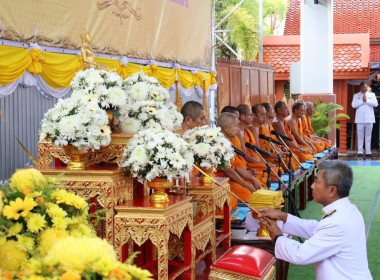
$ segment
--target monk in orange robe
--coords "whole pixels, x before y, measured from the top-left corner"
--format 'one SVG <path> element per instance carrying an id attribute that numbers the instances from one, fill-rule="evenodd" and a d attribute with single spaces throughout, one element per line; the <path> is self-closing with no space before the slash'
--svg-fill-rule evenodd
<path id="1" fill-rule="evenodd" d="M 266 113 L 265 109 L 262 105 L 258 104 L 252 107 L 255 110 L 252 110 L 248 105 L 242 104 L 237 107 L 240 113 L 240 122 L 239 124 L 241 133 L 243 133 L 243 137 L 244 143 L 249 143 L 256 146 L 260 148 L 259 145 L 259 129 L 260 125 L 266 121 Z M 256 152 L 251 149 L 247 149 L 247 154 L 256 159 L 257 162 L 251 163 L 247 163 L 248 167 L 254 168 L 258 173 L 258 177 L 260 181 L 266 184 L 268 179 L 267 166 L 257 152 Z M 271 169 L 278 174 L 279 169 L 273 164 L 269 162 Z M 269 178 L 276 180 L 277 178 L 271 170 Z"/>
<path id="2" fill-rule="evenodd" d="M 296 155 L 300 162 L 303 162 L 309 160 L 313 160 L 313 156 L 309 153 L 307 151 L 303 146 L 299 145 L 293 135 L 289 123 L 285 119 L 289 114 L 288 108 L 285 102 L 279 100 L 275 105 L 274 109 L 275 109 L 276 116 L 272 123 L 274 130 L 292 139 L 292 141 L 284 140 L 293 153 Z"/>
<path id="3" fill-rule="evenodd" d="M 183 115 L 182 134 L 183 134 L 188 130 L 198 127 L 206 125 L 206 114 L 203 105 L 195 101 L 190 101 L 185 104 L 184 105 L 181 110 L 181 114 Z M 232 195 L 230 195 L 230 210 L 231 210 L 237 207 L 237 198 L 236 198 Z M 191 176 L 193 177 L 197 176 L 199 172 L 197 169 L 193 169 Z"/>
<path id="4" fill-rule="evenodd" d="M 305 114 L 305 108 L 305 104 L 303 100 L 299 99 L 294 103 L 300 103 L 304 105 L 304 106 L 301 106 L 302 113 L 302 117 L 298 118 L 297 121 L 296 126 L 298 134 L 313 148 L 316 153 L 322 152 L 324 150 L 324 146 L 322 142 L 318 141 L 316 141 L 307 135 L 307 122 Z"/>
<path id="5" fill-rule="evenodd" d="M 267 141 L 263 139 L 259 138 L 259 147 L 269 152 L 271 157 L 267 157 L 266 160 L 274 164 L 278 164 L 278 154 L 281 156 L 280 160 L 281 166 L 283 171 L 287 171 L 289 164 L 289 158 L 286 158 L 287 153 L 285 147 L 274 144 L 272 145 Z M 270 103 L 265 102 L 260 104 L 264 106 L 266 113 L 266 122 L 261 125 L 259 129 L 259 133 L 271 138 L 275 137 L 270 133 L 274 129 L 272 125 L 273 120 L 275 116 L 275 113 L 273 107 Z M 292 168 L 291 172 L 293 172 L 299 168 L 299 164 L 298 163 L 295 155 L 291 157 L 292 164 Z"/>
<path id="6" fill-rule="evenodd" d="M 245 123 L 251 125 L 252 118 L 252 114 L 245 114 L 236 107 L 231 106 L 227 106 L 222 109 L 221 113 L 226 112 L 235 114 L 239 120 L 239 131 L 236 138 L 232 138 L 231 142 L 234 146 L 245 153 L 244 159 L 246 163 L 246 169 L 261 183 L 262 187 L 266 187 L 267 179 L 267 174 L 262 172 L 266 167 L 263 161 L 258 157 L 256 153 L 245 147 L 246 140 L 245 139 L 244 130 L 245 126 L 241 126 Z M 245 105 L 246 106 L 249 108 L 249 106 Z"/>
<path id="7" fill-rule="evenodd" d="M 261 184 L 247 169 L 246 162 L 242 156 L 235 154 L 234 160 L 231 160 L 231 167 L 224 170 L 218 169 L 216 176 L 225 177 L 230 177 L 230 182 L 231 191 L 240 198 L 243 202 L 248 202 L 250 198 L 252 192 L 256 190 L 261 188 Z M 221 129 L 226 138 L 230 140 L 232 144 L 239 145 L 240 141 L 237 137 L 238 131 L 238 119 L 236 115 L 231 113 L 226 112 L 220 114 L 218 118 L 217 124 Z"/>
<path id="8" fill-rule="evenodd" d="M 307 125 L 307 119 L 305 113 L 301 118 L 297 120 L 297 128 L 301 136 L 304 140 L 312 145 L 314 149 L 317 153 L 321 152 L 325 149 L 325 145 L 320 141 L 317 141 L 311 137 L 309 137 Z"/>
<path id="9" fill-rule="evenodd" d="M 311 118 L 314 114 L 314 105 L 312 102 L 308 101 L 306 103 L 305 101 L 306 113 L 305 111 L 306 125 L 306 129 L 309 136 L 311 138 L 315 140 L 317 140 L 324 144 L 324 148 L 327 149 L 332 147 L 332 143 L 331 141 L 327 139 L 316 135 L 311 123 Z"/>

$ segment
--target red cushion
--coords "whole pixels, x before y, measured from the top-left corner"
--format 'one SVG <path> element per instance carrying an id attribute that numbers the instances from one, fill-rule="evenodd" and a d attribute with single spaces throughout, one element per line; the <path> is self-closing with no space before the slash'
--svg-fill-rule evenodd
<path id="1" fill-rule="evenodd" d="M 239 245 L 231 248 L 214 263 L 210 268 L 216 268 L 258 278 L 261 278 L 266 275 L 266 274 L 275 262 L 275 258 L 269 253 L 261 249 L 251 246 L 243 245 Z"/>

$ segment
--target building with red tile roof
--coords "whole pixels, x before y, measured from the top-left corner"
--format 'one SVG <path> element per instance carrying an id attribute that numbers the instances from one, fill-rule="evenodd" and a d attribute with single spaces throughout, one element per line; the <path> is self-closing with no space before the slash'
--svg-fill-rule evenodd
<path id="1" fill-rule="evenodd" d="M 379 67 L 380 63 L 380 22 L 377 20 L 380 13 L 380 1 L 376 0 L 358 0 L 354 1 L 340 0 L 333 0 L 334 18 L 334 39 L 333 62 L 334 84 L 334 92 L 336 96 L 337 103 L 345 107 L 344 112 L 350 115 L 350 124 L 354 119 L 354 111 L 351 107 L 351 101 L 353 94 L 358 91 L 355 87 L 349 84 L 350 80 L 368 80 L 372 68 Z M 275 75 L 275 91 L 277 100 L 281 100 L 289 87 L 288 82 L 290 75 L 290 67 L 291 63 L 300 61 L 300 0 L 289 0 L 290 4 L 285 23 L 284 36 L 268 36 L 264 37 L 263 56 L 264 63 L 273 66 Z M 346 132 L 346 121 L 342 119 L 339 140 L 341 151 L 345 153 L 347 137 Z"/>

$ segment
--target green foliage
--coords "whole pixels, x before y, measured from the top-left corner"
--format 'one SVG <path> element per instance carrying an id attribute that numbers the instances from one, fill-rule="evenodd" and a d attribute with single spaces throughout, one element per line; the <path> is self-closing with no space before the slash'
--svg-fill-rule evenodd
<path id="1" fill-rule="evenodd" d="M 218 29 L 229 30 L 220 36 L 234 49 L 241 54 L 244 60 L 256 60 L 257 55 L 259 48 L 259 0 L 246 0 Z M 264 0 L 263 5 L 263 35 L 273 35 L 273 32 L 277 25 L 285 19 L 287 11 L 290 2 L 286 0 Z M 216 0 L 215 7 L 215 11 L 216 23 L 220 22 L 241 0 Z M 223 45 L 218 43 L 218 56 L 223 57 L 229 57 L 233 54 Z"/>
<path id="2" fill-rule="evenodd" d="M 340 125 L 335 123 L 338 118 L 344 118 L 349 119 L 348 115 L 343 113 L 339 113 L 332 117 L 329 117 L 328 114 L 337 110 L 343 110 L 342 106 L 338 104 L 318 102 L 315 105 L 315 113 L 311 118 L 311 122 L 314 130 L 317 135 L 323 137 L 325 136 L 334 128 L 340 129 Z"/>
<path id="3" fill-rule="evenodd" d="M 273 35 L 274 31 L 274 30 L 277 26 L 278 25 L 285 20 L 287 11 L 289 7 L 289 1 L 279 0 L 264 0 L 263 9 L 263 19 L 264 17 L 263 23 L 264 35 Z"/>
<path id="4" fill-rule="evenodd" d="M 256 58 L 259 48 L 259 36 L 258 29 L 256 25 L 255 20 L 245 9 L 239 8 L 231 15 L 227 24 L 226 28 L 232 31 L 228 35 L 230 41 L 236 46 L 237 50 L 242 56 L 244 60 L 252 61 Z M 233 8 L 230 8 L 228 11 Z"/>

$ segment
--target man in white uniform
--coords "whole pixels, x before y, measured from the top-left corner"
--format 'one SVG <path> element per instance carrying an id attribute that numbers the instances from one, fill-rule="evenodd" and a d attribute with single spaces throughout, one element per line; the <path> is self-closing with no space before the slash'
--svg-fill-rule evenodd
<path id="1" fill-rule="evenodd" d="M 372 157 L 371 148 L 371 139 L 373 124 L 375 121 L 374 110 L 373 108 L 378 106 L 378 103 L 375 94 L 371 92 L 369 92 L 366 83 L 362 82 L 360 85 L 360 92 L 354 94 L 352 102 L 352 107 L 356 109 L 355 120 L 357 127 L 358 154 L 358 158 L 363 156 L 363 141 L 365 137 L 365 152 L 367 157 Z"/>
<path id="2" fill-rule="evenodd" d="M 259 210 L 262 222 L 266 225 L 275 244 L 275 257 L 299 265 L 315 264 L 314 265 L 317 280 L 336 279 L 342 280 L 349 279 L 359 279 L 363 280 L 372 279 L 368 266 L 366 246 L 365 229 L 363 218 L 357 207 L 350 202 L 348 198 L 353 179 L 352 170 L 345 162 L 337 160 L 331 161 L 326 160 L 319 165 L 319 169 L 312 187 L 314 201 L 323 205 L 323 216 L 320 221 L 312 220 L 305 220 L 283 212 L 269 208 Z M 282 230 L 286 233 L 308 239 L 303 243 L 284 237 L 275 220 L 280 220 L 284 222 Z"/>

